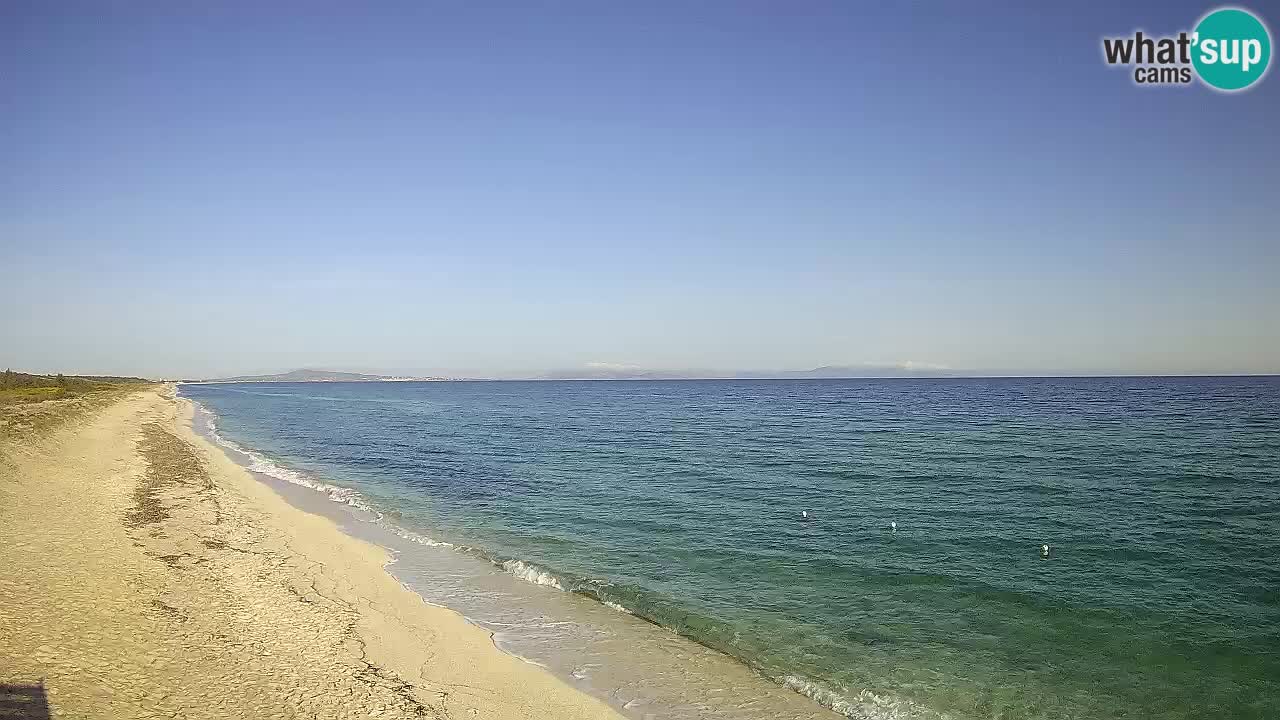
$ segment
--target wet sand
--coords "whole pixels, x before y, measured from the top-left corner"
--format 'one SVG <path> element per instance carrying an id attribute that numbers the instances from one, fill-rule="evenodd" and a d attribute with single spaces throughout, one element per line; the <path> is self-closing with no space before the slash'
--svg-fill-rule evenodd
<path id="1" fill-rule="evenodd" d="M 542 669 L 497 650 L 490 634 L 449 610 L 427 604 L 383 570 L 389 556 L 382 548 L 342 533 L 330 520 L 293 507 L 190 429 L 191 407 L 166 388 L 115 397 L 44 423 L 40 413 L 63 412 L 58 407 L 23 409 L 34 429 L 0 434 L 0 713 L 46 704 L 51 717 L 82 718 L 248 717 L 261 718 L 618 718 L 613 710 Z"/>

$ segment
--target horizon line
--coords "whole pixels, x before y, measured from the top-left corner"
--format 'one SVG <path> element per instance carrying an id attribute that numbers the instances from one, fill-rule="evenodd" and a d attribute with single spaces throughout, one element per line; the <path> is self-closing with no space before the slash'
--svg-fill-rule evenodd
<path id="1" fill-rule="evenodd" d="M 770 376 L 748 377 L 660 377 L 602 378 L 580 377 L 553 378 L 539 377 L 461 377 L 434 379 L 423 378 L 350 380 L 160 380 L 177 384 L 246 384 L 255 383 L 302 384 L 433 383 L 480 382 L 632 382 L 759 381 L 767 380 L 786 381 L 813 381 L 859 379 L 892 380 L 1022 379 L 1119 378 L 1147 378 L 1280 377 L 1280 371 L 1269 372 L 1146 373 L 1016 374 L 949 374 L 927 375 L 858 375 L 819 377 L 776 377 Z"/>

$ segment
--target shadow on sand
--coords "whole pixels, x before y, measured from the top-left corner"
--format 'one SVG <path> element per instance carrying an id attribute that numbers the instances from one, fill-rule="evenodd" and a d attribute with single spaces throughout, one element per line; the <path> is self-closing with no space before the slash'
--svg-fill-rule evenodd
<path id="1" fill-rule="evenodd" d="M 50 716 L 45 691 L 43 684 L 27 685 L 0 684 L 0 720 L 49 720 Z"/>

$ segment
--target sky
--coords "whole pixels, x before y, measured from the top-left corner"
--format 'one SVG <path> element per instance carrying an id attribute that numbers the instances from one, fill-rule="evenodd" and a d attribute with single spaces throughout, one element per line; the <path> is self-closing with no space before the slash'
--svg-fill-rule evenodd
<path id="1" fill-rule="evenodd" d="M 828 364 L 1115 373 L 1280 372 L 1280 76 L 1274 71 L 1248 92 L 1227 95 L 1201 87 L 1136 87 L 1128 70 L 1102 63 L 1101 37 L 1188 30 L 1212 5 L 1189 3 L 886 3 L 804 2 L 0 3 L 0 365 L 24 370 L 197 377 L 311 367 L 485 375 L 618 364 L 648 368 L 802 369 Z M 1280 3 L 1250 4 L 1277 33 Z"/>

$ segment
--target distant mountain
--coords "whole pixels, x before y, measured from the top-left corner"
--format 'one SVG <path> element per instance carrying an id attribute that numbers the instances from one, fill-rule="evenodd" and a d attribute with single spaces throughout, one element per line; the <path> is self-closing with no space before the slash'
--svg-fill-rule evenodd
<path id="1" fill-rule="evenodd" d="M 781 371 L 771 374 L 774 378 L 820 378 L 827 379 L 850 378 L 932 377 L 953 377 L 961 374 L 945 367 L 904 364 L 883 366 L 869 365 L 841 366 L 823 366 L 807 370 Z"/>
<path id="2" fill-rule="evenodd" d="M 282 373 L 265 375 L 248 375 L 204 380 L 195 382 L 219 383 L 242 382 L 381 382 L 439 380 L 444 378 L 430 377 L 408 377 L 377 375 L 314 369 L 298 369 Z"/>
<path id="3" fill-rule="evenodd" d="M 726 377 L 712 372 L 651 370 L 635 368 L 595 367 L 555 370 L 533 376 L 529 379 L 550 380 L 663 380 Z"/>
<path id="4" fill-rule="evenodd" d="M 856 378 L 931 377 L 954 377 L 963 373 L 940 366 L 915 363 L 905 363 L 894 365 L 871 364 L 847 366 L 825 366 L 803 370 L 725 370 L 703 369 L 668 370 L 642 368 L 637 366 L 594 363 L 582 368 L 555 370 L 534 376 L 530 379 L 555 380 L 651 380 L 700 379 L 791 379 L 806 378 L 823 379 Z"/>

